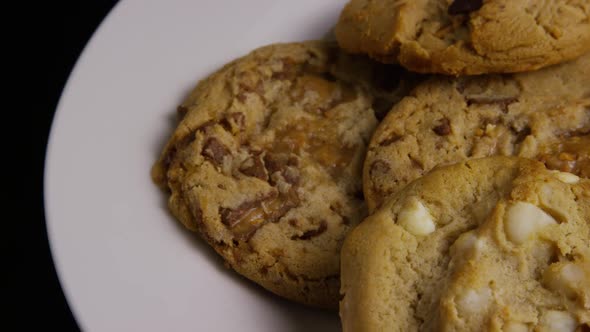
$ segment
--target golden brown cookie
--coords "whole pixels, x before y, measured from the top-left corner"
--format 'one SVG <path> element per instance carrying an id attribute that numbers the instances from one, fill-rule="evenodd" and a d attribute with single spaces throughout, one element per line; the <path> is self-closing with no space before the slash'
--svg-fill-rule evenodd
<path id="1" fill-rule="evenodd" d="M 529 71 L 573 59 L 590 50 L 590 2 L 585 0 L 530 1 L 526 0 L 418 0 L 351 0 L 344 9 L 335 30 L 338 42 L 345 50 L 356 53 L 364 53 L 385 62 L 398 63 L 411 70 L 425 73 L 464 74 L 503 73 Z"/>
<path id="2" fill-rule="evenodd" d="M 364 192 L 370 211 L 378 207 L 387 196 L 401 189 L 408 183 L 426 173 L 436 166 L 455 163 L 466 159 L 497 155 L 517 156 L 537 159 L 544 162 L 549 168 L 570 172 L 586 178 L 590 178 L 590 53 L 574 61 L 529 73 L 452 78 L 436 77 L 420 85 L 407 97 L 395 106 L 380 124 L 370 143 L 364 167 Z"/>
<path id="3" fill-rule="evenodd" d="M 437 169 L 410 184 L 392 197 L 377 211 L 349 233 L 342 250 L 342 296 L 340 311 L 344 331 L 558 331 L 563 332 L 586 331 L 590 326 L 590 186 L 590 180 L 577 177 L 573 174 L 547 170 L 541 162 L 511 157 L 489 157 L 464 162 Z"/>
<path id="4" fill-rule="evenodd" d="M 187 228 L 198 231 L 234 270 L 280 296 L 314 306 L 336 307 L 338 302 L 339 276 L 339 252 L 345 234 L 367 214 L 361 191 L 361 170 L 368 142 L 377 123 L 373 106 L 387 110 L 405 89 L 403 85 L 385 84 L 377 76 L 386 66 L 340 53 L 335 43 L 310 42 L 306 43 L 279 44 L 261 48 L 231 63 L 200 83 L 178 110 L 182 119 L 153 169 L 153 179 L 170 193 L 169 206 L 171 211 Z"/>

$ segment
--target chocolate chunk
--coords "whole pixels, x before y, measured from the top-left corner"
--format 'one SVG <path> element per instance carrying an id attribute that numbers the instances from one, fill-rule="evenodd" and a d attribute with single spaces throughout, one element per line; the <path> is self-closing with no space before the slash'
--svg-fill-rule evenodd
<path id="1" fill-rule="evenodd" d="M 244 162 L 244 164 L 240 167 L 240 171 L 245 175 L 255 177 L 265 181 L 269 180 L 268 179 L 268 175 L 260 154 L 260 153 L 254 155 L 250 158 Z"/>
<path id="2" fill-rule="evenodd" d="M 390 171 L 391 167 L 388 163 L 382 160 L 377 160 L 371 164 L 369 171 L 372 177 L 374 173 L 379 173 L 384 174 Z"/>
<path id="3" fill-rule="evenodd" d="M 515 139 L 515 143 L 518 144 L 524 141 L 524 139 L 531 134 L 531 128 L 527 126 L 523 129 L 518 131 L 511 128 L 515 133 L 516 137 Z"/>
<path id="4" fill-rule="evenodd" d="M 340 204 L 336 203 L 335 205 L 330 205 L 330 210 L 334 212 L 336 214 L 341 217 L 341 224 L 344 225 L 349 225 L 351 220 L 345 215 L 341 212 L 342 208 Z M 364 196 L 362 192 L 363 191 L 358 191 L 355 193 L 355 197 L 359 199 L 364 201 Z"/>
<path id="5" fill-rule="evenodd" d="M 240 94 L 242 94 L 246 92 L 253 92 L 255 89 L 255 85 L 256 83 L 244 80 L 244 81 L 239 83 Z"/>
<path id="6" fill-rule="evenodd" d="M 281 80 L 293 80 L 297 74 L 298 69 L 297 66 L 297 62 L 294 60 L 290 58 L 285 58 L 281 59 L 283 66 L 283 67 L 281 71 L 273 72 L 272 76 L 271 77 L 272 79 Z"/>
<path id="7" fill-rule="evenodd" d="M 387 146 L 392 144 L 396 142 L 402 138 L 403 137 L 396 134 L 394 134 L 389 137 L 385 139 L 378 144 L 381 146 Z"/>
<path id="8" fill-rule="evenodd" d="M 515 97 L 494 98 L 486 97 L 467 97 L 467 103 L 469 106 L 473 104 L 484 105 L 486 104 L 490 105 L 494 104 L 498 105 L 503 112 L 507 113 L 509 105 L 519 100 Z"/>
<path id="9" fill-rule="evenodd" d="M 177 115 L 179 120 L 183 119 L 187 112 L 188 112 L 188 108 L 182 105 L 177 107 Z"/>
<path id="10" fill-rule="evenodd" d="M 442 136 L 446 136 L 450 134 L 451 133 L 451 129 L 450 122 L 448 118 L 444 118 L 442 119 L 441 120 L 441 124 L 433 128 L 433 130 L 437 135 Z"/>
<path id="11" fill-rule="evenodd" d="M 448 14 L 451 15 L 467 14 L 480 9 L 483 5 L 483 0 L 456 0 L 448 7 Z"/>
<path id="12" fill-rule="evenodd" d="M 284 172 L 289 161 L 289 159 L 286 155 L 280 154 L 275 154 L 267 153 L 264 158 L 264 162 L 269 174 L 273 174 L 276 172 Z"/>
<path id="13" fill-rule="evenodd" d="M 219 166 L 223 163 L 224 157 L 230 153 L 229 149 L 224 146 L 218 139 L 214 137 L 209 137 L 206 141 L 204 145 L 202 154 L 214 164 L 217 166 Z"/>
<path id="14" fill-rule="evenodd" d="M 571 132 L 563 136 L 566 137 L 585 136 L 586 136 L 590 135 L 590 127 L 587 126 L 582 128 Z"/>
<path id="15" fill-rule="evenodd" d="M 163 159 L 163 164 L 165 168 L 168 168 L 172 162 L 178 152 L 179 151 L 187 147 L 189 144 L 193 142 L 195 138 L 196 132 L 201 131 L 206 131 L 210 127 L 216 123 L 212 121 L 207 121 L 200 126 L 195 129 L 191 131 L 181 138 L 176 140 L 175 144 L 168 150 L 166 155 Z"/>
<path id="16" fill-rule="evenodd" d="M 284 166 L 277 157 L 273 154 L 267 153 L 264 157 L 264 163 L 269 172 L 269 174 L 272 174 L 279 171 L 284 168 Z"/>
<path id="17" fill-rule="evenodd" d="M 223 119 L 220 122 L 221 126 L 227 131 L 229 132 L 236 133 L 239 131 L 243 130 L 243 129 L 245 125 L 245 117 L 243 113 L 238 112 L 236 113 L 232 113 L 228 115 Z"/>
<path id="18" fill-rule="evenodd" d="M 270 200 L 274 199 L 279 195 L 275 190 L 268 195 L 260 199 L 243 203 L 235 209 L 223 208 L 220 209 L 220 214 L 222 223 L 227 226 L 231 228 L 237 226 L 248 213 L 255 209 L 261 209 L 262 202 L 266 200 Z"/>
<path id="19" fill-rule="evenodd" d="M 242 92 L 241 92 L 237 94 L 236 97 L 241 103 L 245 103 L 245 102 L 247 98 L 246 94 Z"/>
<path id="20" fill-rule="evenodd" d="M 238 207 L 233 209 L 225 208 L 221 208 L 219 212 L 221 217 L 221 222 L 232 230 L 232 231 L 237 238 L 246 240 L 252 237 L 258 229 L 267 223 L 277 221 L 287 213 L 291 209 L 299 205 L 300 201 L 295 191 L 292 190 L 288 193 L 279 195 L 277 191 L 273 191 L 268 195 L 262 198 L 252 201 L 243 203 Z"/>
<path id="21" fill-rule="evenodd" d="M 271 180 L 271 184 L 274 185 L 276 184 L 276 177 L 271 176 L 276 173 L 280 173 L 286 182 L 294 185 L 298 184 L 300 179 L 299 172 L 297 168 L 299 161 L 296 157 L 290 156 L 286 154 L 281 153 L 277 154 L 267 153 L 264 158 L 265 166 L 268 171 L 268 174 Z"/>
<path id="22" fill-rule="evenodd" d="M 166 155 L 163 159 L 163 164 L 165 168 L 169 167 L 176 156 L 179 150 L 181 150 L 188 146 L 195 138 L 196 131 L 192 131 L 183 137 L 177 140 L 173 146 L 168 150 Z"/>
<path id="23" fill-rule="evenodd" d="M 285 171 L 282 173 L 283 177 L 287 183 L 294 185 L 298 185 L 300 178 L 298 169 L 297 169 L 293 167 L 287 167 Z"/>
<path id="24" fill-rule="evenodd" d="M 193 217 L 197 225 L 201 225 L 203 224 L 203 220 L 202 209 L 201 209 L 199 204 L 196 204 L 196 205 L 193 210 Z"/>
<path id="25" fill-rule="evenodd" d="M 299 166 L 299 159 L 295 156 L 290 156 L 287 160 L 287 165 L 290 166 L 296 167 Z"/>
<path id="26" fill-rule="evenodd" d="M 302 235 L 298 236 L 292 236 L 291 239 L 294 240 L 308 240 L 314 237 L 316 237 L 324 233 L 327 229 L 327 223 L 324 219 L 322 221 L 317 229 L 313 229 L 305 232 Z"/>
<path id="27" fill-rule="evenodd" d="M 296 207 L 300 204 L 300 200 L 297 194 L 294 190 L 290 190 L 287 194 L 279 196 L 279 200 L 268 201 L 263 205 L 267 211 L 267 218 L 269 222 L 276 222 L 282 217 L 290 210 Z M 277 202 L 281 204 L 277 208 Z"/>
<path id="28" fill-rule="evenodd" d="M 271 77 L 272 79 L 279 80 L 289 80 L 290 76 L 291 77 L 288 72 L 285 72 L 282 71 L 278 72 L 274 72 Z"/>

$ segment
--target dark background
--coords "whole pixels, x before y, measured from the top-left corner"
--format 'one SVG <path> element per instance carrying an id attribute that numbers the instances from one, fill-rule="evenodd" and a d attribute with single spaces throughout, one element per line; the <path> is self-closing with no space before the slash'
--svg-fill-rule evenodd
<path id="1" fill-rule="evenodd" d="M 25 27 L 26 31 L 18 40 L 26 45 L 15 44 L 15 54 L 24 62 L 30 75 L 20 75 L 19 79 L 24 79 L 24 91 L 28 96 L 15 111 L 22 117 L 32 135 L 21 135 L 25 145 L 22 153 L 31 160 L 31 169 L 24 182 L 17 185 L 18 222 L 27 236 L 10 239 L 16 242 L 16 262 L 14 266 L 17 278 L 16 287 L 8 285 L 9 290 L 16 292 L 15 300 L 8 306 L 16 308 L 19 330 L 27 330 L 38 327 L 51 331 L 78 331 L 77 326 L 65 299 L 55 272 L 47 239 L 43 205 L 43 172 L 47 140 L 56 106 L 67 79 L 78 57 L 95 30 L 117 1 L 113 0 L 89 0 L 85 1 L 51 1 L 41 6 L 31 3 L 29 8 L 22 9 L 24 19 L 19 21 L 17 28 Z M 18 314 L 25 314 L 21 318 Z"/>

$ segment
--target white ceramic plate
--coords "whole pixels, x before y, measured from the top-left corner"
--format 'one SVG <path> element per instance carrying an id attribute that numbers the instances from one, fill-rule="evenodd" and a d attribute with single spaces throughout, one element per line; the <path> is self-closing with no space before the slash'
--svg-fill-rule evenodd
<path id="1" fill-rule="evenodd" d="M 47 227 L 54 260 L 67 299 L 81 328 L 90 331 L 339 331 L 338 314 L 317 311 L 280 299 L 223 267 L 222 260 L 193 234 L 186 231 L 166 212 L 164 194 L 153 185 L 149 176 L 151 166 L 173 128 L 175 108 L 197 81 L 227 62 L 264 44 L 320 38 L 330 32 L 346 0 L 125 0 L 118 4 L 96 32 L 77 63 L 61 98 L 51 133 L 46 164 L 45 191 Z"/>

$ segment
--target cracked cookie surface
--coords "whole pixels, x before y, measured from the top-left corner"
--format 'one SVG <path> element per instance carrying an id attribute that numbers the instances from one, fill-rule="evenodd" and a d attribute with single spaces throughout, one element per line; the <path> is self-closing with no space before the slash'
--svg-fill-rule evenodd
<path id="1" fill-rule="evenodd" d="M 450 164 L 470 158 L 479 158 L 494 155 L 519 156 L 543 161 L 548 168 L 570 172 L 585 178 L 590 178 L 590 53 L 574 61 L 546 68 L 535 72 L 503 75 L 458 78 L 436 77 L 418 86 L 410 95 L 394 106 L 378 127 L 369 146 L 364 167 L 364 192 L 370 211 L 376 209 L 387 196 L 401 189 L 408 183 L 440 165 Z"/>
<path id="2" fill-rule="evenodd" d="M 586 0 L 567 0 L 545 1 L 514 0 L 351 0 L 343 10 L 335 31 L 339 44 L 346 50 L 356 53 L 365 53 L 383 62 L 396 62 L 413 71 L 428 73 L 461 74 L 503 73 L 529 71 L 572 59 L 590 50 L 590 3 Z"/>
<path id="3" fill-rule="evenodd" d="M 366 215 L 366 207 L 362 197 L 361 170 L 368 142 L 377 124 L 374 108 L 386 111 L 400 96 L 405 87 L 378 78 L 383 65 L 341 54 L 334 43 L 309 42 L 289 44 L 279 44 L 261 48 L 231 63 L 201 82 L 178 109 L 182 119 L 153 169 L 152 176 L 159 185 L 170 192 L 169 209 L 188 228 L 199 232 L 234 270 L 280 296 L 310 305 L 322 307 L 336 307 L 338 302 L 339 276 L 339 251 L 345 234 Z"/>
<path id="4" fill-rule="evenodd" d="M 387 200 L 382 207 L 348 234 L 342 249 L 342 296 L 340 311 L 344 331 L 586 331 L 590 325 L 590 181 L 568 173 L 547 170 L 542 163 L 528 159 L 511 157 L 490 157 L 463 162 L 437 169 L 410 184 Z"/>

